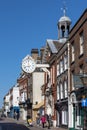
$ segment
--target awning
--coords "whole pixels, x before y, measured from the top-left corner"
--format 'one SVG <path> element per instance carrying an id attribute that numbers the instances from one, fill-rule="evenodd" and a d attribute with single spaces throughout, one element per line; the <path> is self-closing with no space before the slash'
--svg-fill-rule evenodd
<path id="1" fill-rule="evenodd" d="M 68 111 L 68 106 L 66 105 L 64 106 L 62 106 L 61 110 L 64 111 Z"/>
<path id="2" fill-rule="evenodd" d="M 38 109 L 42 107 L 44 107 L 44 101 L 42 101 L 36 105 L 33 106 L 33 109 Z"/>
<path id="3" fill-rule="evenodd" d="M 68 104 L 68 100 L 66 99 L 61 101 L 56 101 L 54 105 L 55 105 L 55 109 L 59 111 L 62 110 L 66 110 L 68 108 L 64 106 L 68 106 L 67 102 Z"/>

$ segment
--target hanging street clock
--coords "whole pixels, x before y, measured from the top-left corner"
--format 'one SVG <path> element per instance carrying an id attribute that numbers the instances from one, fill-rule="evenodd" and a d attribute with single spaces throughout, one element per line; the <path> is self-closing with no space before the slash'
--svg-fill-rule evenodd
<path id="1" fill-rule="evenodd" d="M 36 67 L 35 61 L 34 60 L 31 56 L 27 55 L 22 61 L 22 70 L 27 73 L 30 73 L 34 72 L 34 71 Z"/>

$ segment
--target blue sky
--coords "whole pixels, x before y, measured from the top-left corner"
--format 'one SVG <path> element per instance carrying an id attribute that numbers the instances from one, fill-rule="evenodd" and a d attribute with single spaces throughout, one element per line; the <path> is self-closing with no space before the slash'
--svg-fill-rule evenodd
<path id="1" fill-rule="evenodd" d="M 57 23 L 60 17 L 64 15 L 61 9 L 63 6 L 63 0 L 0 0 L 0 108 L 2 105 L 3 98 L 10 88 L 15 84 L 16 84 L 17 78 L 19 77 L 21 70 L 21 62 L 24 57 L 28 54 L 31 54 L 31 49 L 33 48 L 37 48 L 39 49 L 46 44 L 46 39 L 58 39 L 58 36 Z M 69 16 L 72 21 L 72 27 L 87 7 L 87 0 L 64 0 L 66 4 L 67 10 L 66 15 Z"/>

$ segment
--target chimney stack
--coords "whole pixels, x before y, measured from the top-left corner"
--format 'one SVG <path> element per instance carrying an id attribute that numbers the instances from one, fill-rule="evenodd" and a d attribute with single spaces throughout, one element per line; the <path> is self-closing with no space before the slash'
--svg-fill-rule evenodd
<path id="1" fill-rule="evenodd" d="M 32 49 L 31 51 L 31 55 L 34 60 L 38 60 L 37 59 L 39 55 L 39 53 L 38 49 Z"/>

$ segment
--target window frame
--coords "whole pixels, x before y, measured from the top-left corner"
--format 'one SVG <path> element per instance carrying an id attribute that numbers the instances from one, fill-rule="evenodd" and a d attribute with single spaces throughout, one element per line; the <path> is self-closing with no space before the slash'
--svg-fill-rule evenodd
<path id="1" fill-rule="evenodd" d="M 71 45 L 71 59 L 73 63 L 75 60 L 75 50 L 74 41 Z"/>
<path id="2" fill-rule="evenodd" d="M 79 35 L 79 40 L 80 50 L 80 54 L 81 56 L 84 52 L 84 35 L 83 30 Z"/>

